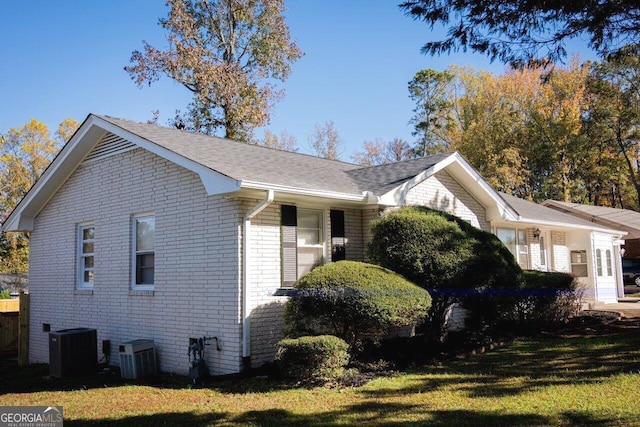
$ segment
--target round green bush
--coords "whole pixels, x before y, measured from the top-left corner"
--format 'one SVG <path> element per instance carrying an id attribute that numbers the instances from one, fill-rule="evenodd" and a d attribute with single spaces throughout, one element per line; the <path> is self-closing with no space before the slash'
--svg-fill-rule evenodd
<path id="1" fill-rule="evenodd" d="M 369 246 L 369 256 L 375 262 L 400 274 L 429 291 L 433 299 L 432 309 L 429 314 L 429 325 L 433 334 L 439 337 L 444 333 L 445 319 L 448 308 L 453 302 L 462 302 L 465 308 L 474 310 L 483 323 L 494 322 L 497 316 L 496 294 L 505 294 L 495 290 L 519 289 L 523 283 L 523 273 L 510 251 L 492 234 L 476 228 L 464 220 L 437 210 L 412 205 L 392 211 L 372 224 L 372 240 Z"/>
<path id="2" fill-rule="evenodd" d="M 346 340 L 352 348 L 366 340 L 374 340 L 384 336 L 392 327 L 402 327 L 414 325 L 422 320 L 430 308 L 431 299 L 427 291 L 410 282 L 400 275 L 382 267 L 365 263 L 350 261 L 341 261 L 320 266 L 301 278 L 295 285 L 295 293 L 286 304 L 285 319 L 293 335 L 314 335 L 328 333 Z"/>
<path id="3" fill-rule="evenodd" d="M 336 380 L 342 375 L 349 360 L 348 345 L 345 341 L 337 337 L 328 335 L 320 336 L 305 336 L 298 338 L 281 340 L 278 344 L 278 349 L 276 357 L 276 361 L 284 376 L 298 381 L 310 383 L 325 382 Z"/>

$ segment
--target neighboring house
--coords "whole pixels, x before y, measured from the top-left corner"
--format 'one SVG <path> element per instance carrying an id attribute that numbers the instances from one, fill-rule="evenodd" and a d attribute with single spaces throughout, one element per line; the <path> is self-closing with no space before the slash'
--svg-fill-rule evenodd
<path id="1" fill-rule="evenodd" d="M 624 252 L 624 258 L 633 259 L 640 259 L 640 212 L 630 210 L 565 202 L 550 200 L 545 200 L 542 205 L 574 216 L 601 226 L 621 230 L 627 232 L 623 246 Z"/>
<path id="2" fill-rule="evenodd" d="M 573 272 L 582 277 L 592 300 L 616 302 L 621 232 L 571 217 L 547 208 L 497 193 L 458 153 L 443 154 L 386 165 L 366 167 L 103 116 L 90 115 L 5 222 L 2 229 L 30 231 L 30 261 L 29 284 L 31 296 L 30 362 L 48 362 L 48 330 L 87 327 L 98 329 L 98 340 L 112 340 L 111 362 L 117 362 L 118 343 L 141 338 L 154 338 L 160 370 L 187 374 L 189 338 L 216 336 L 220 347 L 207 352 L 207 363 L 213 375 L 232 373 L 271 361 L 283 328 L 282 310 L 288 290 L 300 276 L 319 264 L 342 259 L 366 260 L 365 249 L 370 236 L 370 223 L 386 209 L 406 205 L 424 205 L 454 214 L 479 228 L 496 233 L 514 253 L 523 267 Z"/>

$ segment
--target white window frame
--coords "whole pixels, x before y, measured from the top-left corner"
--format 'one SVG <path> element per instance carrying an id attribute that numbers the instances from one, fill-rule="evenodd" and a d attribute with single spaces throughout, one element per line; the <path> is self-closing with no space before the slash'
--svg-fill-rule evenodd
<path id="1" fill-rule="evenodd" d="M 612 253 L 610 249 L 606 249 L 606 264 L 607 276 L 609 277 L 613 276 L 613 274 Z"/>
<path id="2" fill-rule="evenodd" d="M 155 236 L 156 232 L 155 215 L 153 212 L 143 212 L 145 213 L 134 214 L 132 217 L 132 244 L 131 277 L 131 290 L 154 290 L 155 286 L 155 256 L 156 252 L 155 245 Z M 154 225 L 154 244 L 152 250 L 137 250 L 137 225 L 139 220 L 149 218 L 153 219 Z M 137 259 L 139 255 L 148 255 L 150 254 L 154 256 L 154 278 L 153 283 L 137 283 L 137 276 L 138 270 Z"/>
<path id="3" fill-rule="evenodd" d="M 587 250 L 571 250 L 570 253 L 570 258 L 571 272 L 577 277 L 589 277 L 589 272 L 587 258 Z M 585 275 L 579 275 L 576 271 L 578 268 L 584 271 Z M 580 262 L 574 262 L 574 255 L 580 258 Z"/>
<path id="4" fill-rule="evenodd" d="M 528 243 L 526 239 L 526 230 L 522 229 L 506 227 L 496 227 L 494 233 L 510 251 L 513 255 L 516 261 L 524 269 L 529 269 L 529 258 Z M 513 244 L 505 243 L 500 237 L 501 231 L 505 231 L 513 234 Z"/>
<path id="5" fill-rule="evenodd" d="M 596 249 L 596 273 L 598 277 L 602 277 L 603 275 L 602 255 L 602 252 L 600 248 Z"/>
<path id="6" fill-rule="evenodd" d="M 297 250 L 297 275 L 298 279 L 307 273 L 304 272 L 300 262 L 300 258 L 301 248 L 304 252 L 304 249 L 321 250 L 321 259 L 319 265 L 324 265 L 326 262 L 326 246 L 325 223 L 325 212 L 320 209 L 297 208 L 297 240 L 296 244 Z M 319 223 L 319 228 L 313 228 L 313 229 L 301 226 L 300 221 L 301 213 L 313 213 L 314 215 L 318 215 Z M 300 239 L 301 231 L 305 230 L 313 230 L 319 232 L 319 244 L 303 244 Z"/>
<path id="7" fill-rule="evenodd" d="M 90 290 L 94 288 L 95 270 L 95 225 L 91 222 L 78 224 L 77 229 L 77 257 L 76 261 L 77 265 L 76 278 L 76 289 L 81 290 Z M 93 229 L 93 237 L 86 239 L 84 236 L 84 230 Z M 93 251 L 89 252 L 84 251 L 85 243 L 93 243 Z M 85 281 L 85 275 L 88 271 L 92 275 L 92 281 Z M 93 262 L 91 267 L 87 267 L 85 260 L 88 258 L 92 258 Z"/>

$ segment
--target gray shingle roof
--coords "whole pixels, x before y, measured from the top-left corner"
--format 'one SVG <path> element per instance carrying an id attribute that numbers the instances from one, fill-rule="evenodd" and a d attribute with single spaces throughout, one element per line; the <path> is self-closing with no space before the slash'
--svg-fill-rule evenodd
<path id="1" fill-rule="evenodd" d="M 326 191 L 360 195 L 366 190 L 378 195 L 382 195 L 436 164 L 451 154 L 437 155 L 390 164 L 368 167 L 296 153 L 215 137 L 105 116 L 96 116 L 124 130 L 238 181 L 254 182 L 320 191 Z"/>
<path id="2" fill-rule="evenodd" d="M 345 173 L 353 179 L 361 191 L 371 191 L 378 195 L 384 194 L 412 179 L 417 175 L 434 166 L 438 163 L 451 155 L 451 153 L 446 153 L 426 157 L 399 162 L 351 170 Z"/>
<path id="3" fill-rule="evenodd" d="M 238 181 L 263 183 L 322 191 L 328 191 L 352 194 L 361 194 L 360 188 L 343 172 L 361 167 L 352 164 L 296 153 L 215 137 L 105 116 L 97 116 L 102 119 L 150 142 L 163 147 L 177 154 Z"/>
<path id="4" fill-rule="evenodd" d="M 640 213 L 632 210 L 572 203 L 552 200 L 543 202 L 552 208 L 557 207 L 566 210 L 567 214 L 574 214 L 591 221 L 604 224 L 608 226 L 615 227 L 629 232 L 628 238 L 640 238 Z"/>
<path id="5" fill-rule="evenodd" d="M 598 227 L 598 225 L 576 217 L 547 207 L 536 203 L 521 199 L 511 195 L 501 192 L 500 195 L 522 218 L 547 222 L 554 222 L 564 224 L 568 224 L 591 227 Z"/>

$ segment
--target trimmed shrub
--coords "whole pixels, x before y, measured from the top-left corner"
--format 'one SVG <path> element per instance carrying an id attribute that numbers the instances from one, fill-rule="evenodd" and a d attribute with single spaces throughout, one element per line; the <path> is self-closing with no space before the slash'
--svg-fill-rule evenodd
<path id="1" fill-rule="evenodd" d="M 369 246 L 369 256 L 375 262 L 400 274 L 429 291 L 434 301 L 429 317 L 430 332 L 439 338 L 443 337 L 445 317 L 448 307 L 455 302 L 462 302 L 466 309 L 482 309 L 480 316 L 483 324 L 494 322 L 498 315 L 495 294 L 495 289 L 518 289 L 523 284 L 523 273 L 512 254 L 495 235 L 476 228 L 464 220 L 437 210 L 416 206 L 391 211 L 372 225 L 372 240 Z M 489 298 L 482 297 L 491 294 Z"/>
<path id="2" fill-rule="evenodd" d="M 382 267 L 365 263 L 349 261 L 341 261 L 320 266 L 301 278 L 295 285 L 296 291 L 286 304 L 285 318 L 292 336 L 306 335 L 331 334 L 346 340 L 352 349 L 357 348 L 364 340 L 376 340 L 388 333 L 389 328 L 411 326 L 420 322 L 428 312 L 432 301 L 428 292 L 412 283 L 396 273 Z"/>
<path id="3" fill-rule="evenodd" d="M 537 332 L 541 329 L 560 323 L 564 323 L 577 314 L 581 309 L 583 297 L 583 290 L 580 284 L 573 275 L 567 273 L 553 272 L 545 272 L 530 270 L 524 270 L 525 284 L 521 291 L 516 303 L 510 306 L 511 310 L 505 310 L 501 315 L 506 327 L 517 328 L 517 332 Z"/>
<path id="4" fill-rule="evenodd" d="M 333 381 L 341 377 L 349 360 L 348 345 L 345 341 L 337 337 L 328 335 L 320 336 L 306 336 L 294 339 L 284 339 L 279 342 L 276 361 L 284 376 L 301 382 L 312 383 Z"/>

